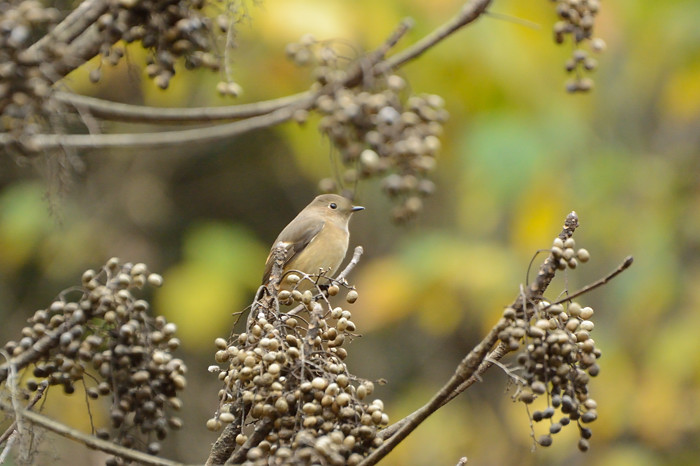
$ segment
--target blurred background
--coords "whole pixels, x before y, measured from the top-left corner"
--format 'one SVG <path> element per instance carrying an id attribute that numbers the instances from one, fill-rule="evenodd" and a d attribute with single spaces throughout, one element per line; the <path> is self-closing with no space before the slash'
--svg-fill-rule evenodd
<path id="1" fill-rule="evenodd" d="M 382 463 L 389 465 L 451 465 L 463 456 L 478 465 L 693 465 L 700 456 L 700 50 L 700 3 L 688 0 L 603 2 L 595 33 L 607 42 L 591 94 L 566 94 L 564 64 L 571 54 L 571 45 L 555 46 L 551 30 L 555 15 L 552 1 L 495 1 L 490 11 L 533 22 L 534 26 L 496 16 L 486 16 L 399 71 L 415 92 L 441 94 L 450 113 L 434 177 L 438 189 L 416 221 L 401 227 L 390 223 L 390 204 L 374 181 L 360 183 L 355 198 L 368 209 L 353 218 L 351 245 L 364 245 L 365 255 L 351 276 L 361 296 L 351 308 L 361 336 L 350 345 L 349 367 L 357 376 L 388 381 L 376 391 L 394 422 L 419 407 L 449 378 L 456 364 L 497 320 L 524 282 L 529 261 L 536 250 L 549 247 L 567 214 L 575 209 L 582 223 L 574 238 L 593 255 L 590 261 L 558 278 L 549 289 L 551 299 L 567 288 L 573 291 L 613 270 L 628 254 L 635 257 L 633 268 L 580 300 L 595 309 L 593 338 L 602 352 L 601 373 L 589 386 L 599 406 L 589 453 L 578 452 L 576 426 L 567 426 L 550 447 L 534 450 L 525 408 L 511 401 L 504 372 L 494 367 L 480 383 L 425 422 Z M 27 318 L 67 287 L 78 283 L 84 269 L 100 267 L 110 256 L 147 264 L 165 277 L 165 285 L 152 295 L 155 310 L 177 324 L 183 346 L 179 354 L 189 366 L 188 389 L 183 393 L 185 428 L 171 437 L 165 456 L 189 463 L 202 462 L 216 436 L 203 425 L 216 409 L 219 382 L 205 370 L 213 361 L 214 337 L 228 337 L 236 313 L 248 305 L 259 282 L 268 248 L 279 231 L 317 192 L 318 180 L 339 173 L 334 152 L 311 120 L 302 126 L 290 123 L 220 143 L 180 148 L 86 152 L 80 156 L 85 166 L 62 195 L 40 159 L 35 166 L 20 166 L 7 156 L 0 160 L 0 341 L 17 338 Z M 460 10 L 462 1 L 371 0 L 269 0 L 249 7 L 250 20 L 239 27 L 232 76 L 244 88 L 240 103 L 272 98 L 304 90 L 312 82 L 308 71 L 285 59 L 284 46 L 310 32 L 320 39 L 342 39 L 367 50 L 381 44 L 403 17 L 412 16 L 417 23 L 398 48 L 415 41 Z M 220 75 L 204 71 L 177 74 L 167 92 L 157 88 L 138 67 L 145 53 L 130 47 L 128 59 L 115 67 L 103 66 L 103 80 L 96 86 L 87 80 L 92 62 L 69 76 L 68 85 L 77 92 L 111 100 L 160 106 L 203 106 L 235 103 L 215 91 Z M 48 397 L 45 414 L 89 432 L 82 395 L 67 397 L 55 389 Z M 41 446 L 56 464 L 94 464 L 98 454 L 55 438 Z M 141 131 L 153 128 L 123 124 L 105 127 L 105 131 Z M 105 420 L 104 408 L 92 403 L 94 422 Z"/>

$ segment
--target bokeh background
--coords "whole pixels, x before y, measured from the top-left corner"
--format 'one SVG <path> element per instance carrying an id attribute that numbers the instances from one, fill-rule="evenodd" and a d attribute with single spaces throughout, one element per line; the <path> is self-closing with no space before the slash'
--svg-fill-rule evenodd
<path id="1" fill-rule="evenodd" d="M 550 296 L 585 285 L 615 268 L 627 254 L 636 257 L 632 269 L 580 300 L 595 309 L 593 337 L 603 352 L 601 375 L 590 384 L 599 406 L 589 453 L 579 453 L 574 425 L 555 436 L 553 447 L 533 449 L 526 409 L 510 400 L 506 376 L 498 368 L 419 428 L 383 462 L 388 465 L 455 464 L 462 455 L 478 465 L 666 465 L 696 464 L 700 455 L 700 27 L 700 3 L 688 0 L 604 2 L 595 29 L 609 47 L 599 58 L 595 90 L 587 95 L 566 95 L 564 64 L 572 48 L 553 44 L 551 27 L 555 19 L 553 2 L 500 0 L 490 10 L 500 16 L 486 16 L 400 70 L 414 91 L 441 94 L 450 113 L 434 180 L 439 188 L 417 220 L 401 228 L 390 223 L 390 205 L 373 180 L 359 184 L 356 199 L 368 208 L 352 220 L 352 244 L 365 246 L 365 256 L 351 277 L 361 296 L 352 309 L 362 337 L 351 344 L 349 366 L 356 375 L 389 382 L 376 390 L 394 421 L 416 409 L 450 376 L 457 361 L 482 337 L 516 295 L 534 251 L 550 246 L 567 213 L 574 209 L 581 218 L 576 244 L 591 251 L 591 261 L 552 283 Z M 287 124 L 220 143 L 168 149 L 97 151 L 83 153 L 84 171 L 75 174 L 66 194 L 56 194 L 56 178 L 42 161 L 24 166 L 3 155 L 0 165 L 0 341 L 17 337 L 26 318 L 80 278 L 83 269 L 99 267 L 111 256 L 145 263 L 165 276 L 165 286 L 152 295 L 155 310 L 178 324 L 183 358 L 189 367 L 184 430 L 171 438 L 165 456 L 191 463 L 202 462 L 216 436 L 203 425 L 216 409 L 217 380 L 205 370 L 213 361 L 214 337 L 229 335 L 234 313 L 246 308 L 258 284 L 269 245 L 281 228 L 315 195 L 319 179 L 339 174 L 335 154 L 310 119 L 306 125 Z M 239 27 L 232 76 L 245 88 L 240 103 L 300 92 L 310 84 L 309 71 L 286 60 L 284 45 L 310 32 L 320 39 L 344 39 L 362 49 L 379 45 L 405 15 L 416 19 L 416 26 L 399 47 L 416 40 L 458 11 L 461 1 L 372 0 L 269 0 L 249 7 L 250 20 Z M 95 86 L 86 78 L 96 61 L 73 73 L 66 83 L 77 92 L 118 101 L 164 106 L 231 105 L 214 90 L 220 76 L 209 72 L 180 73 L 165 92 L 143 77 L 143 52 L 133 48 L 118 67 L 103 66 L 103 81 Z M 49 393 L 45 413 L 87 431 L 83 396 L 66 397 L 56 391 Z M 41 447 L 55 464 L 94 464 L 100 455 L 53 437 Z M 105 127 L 105 131 L 141 131 L 153 128 L 123 124 Z M 91 405 L 96 423 L 106 418 L 103 406 Z M 524 19 L 539 26 L 525 25 L 501 15 Z"/>

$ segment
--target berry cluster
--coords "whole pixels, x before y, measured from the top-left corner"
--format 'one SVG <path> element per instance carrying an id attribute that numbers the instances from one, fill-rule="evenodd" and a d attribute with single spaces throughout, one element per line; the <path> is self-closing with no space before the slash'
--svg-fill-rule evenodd
<path id="1" fill-rule="evenodd" d="M 124 54 L 123 48 L 114 45 L 119 39 L 128 43 L 140 41 L 143 47 L 152 51 L 145 72 L 161 89 L 166 89 L 175 72 L 175 62 L 180 57 L 184 57 L 186 68 L 191 69 L 200 67 L 218 70 L 220 65 L 219 59 L 212 54 L 213 45 L 212 38 L 215 29 L 225 30 L 229 25 L 223 16 L 219 21 L 213 21 L 203 14 L 203 9 L 210 3 L 205 0 L 122 0 L 111 3 L 109 10 L 100 16 L 97 21 L 103 42 L 101 52 L 104 60 L 115 66 L 120 61 Z M 98 68 L 91 73 L 92 81 L 98 81 L 101 75 Z"/>
<path id="2" fill-rule="evenodd" d="M 377 430 L 389 422 L 381 400 L 367 401 L 374 389 L 374 384 L 351 375 L 344 361 L 347 355 L 343 344 L 356 336 L 351 312 L 341 307 L 333 308 L 323 294 L 314 297 L 311 290 L 294 290 L 281 292 L 281 298 L 300 306 L 306 318 L 297 313 L 283 314 L 254 305 L 246 332 L 235 335 L 228 342 L 222 338 L 216 340 L 217 351 L 215 357 L 218 364 L 226 364 L 224 370 L 215 365 L 209 370 L 218 371 L 224 386 L 220 392 L 220 406 L 215 416 L 207 422 L 208 429 L 217 430 L 224 424 L 236 423 L 240 431 L 235 438 L 240 459 L 256 464 L 357 464 L 373 449 L 382 443 Z M 267 423 L 266 436 L 257 439 L 240 427 L 246 419 L 257 425 Z M 357 291 L 349 290 L 345 301 L 354 302 L 357 298 Z M 337 294 L 341 288 L 336 283 L 328 288 L 329 294 Z M 294 286 L 300 281 L 298 276 L 289 275 L 290 285 Z"/>
<path id="3" fill-rule="evenodd" d="M 322 116 L 318 127 L 331 141 L 338 150 L 346 169 L 342 176 L 343 182 L 352 185 L 362 178 L 383 177 L 382 186 L 385 193 L 397 202 L 392 215 L 396 222 L 409 220 L 422 210 L 422 198 L 433 193 L 436 185 L 425 177 L 436 167 L 436 157 L 441 147 L 440 138 L 447 115 L 442 97 L 435 95 L 408 95 L 406 81 L 401 77 L 394 74 L 363 79 L 361 85 L 350 87 L 342 85 L 348 74 L 337 52 L 328 44 L 316 42 L 311 36 L 306 36 L 298 43 L 290 44 L 287 49 L 288 55 L 298 64 L 316 63 L 314 74 L 318 87 L 338 83 L 334 91 L 320 96 L 315 106 Z M 320 184 L 321 192 L 338 192 L 338 187 L 334 179 L 323 179 Z"/>
<path id="4" fill-rule="evenodd" d="M 549 421 L 549 432 L 536 438 L 540 446 L 551 446 L 553 435 L 561 431 L 562 427 L 574 422 L 578 425 L 580 436 L 579 449 L 585 451 L 589 448 L 588 440 L 592 434 L 591 429 L 585 425 L 597 419 L 597 404 L 589 395 L 588 385 L 590 378 L 598 375 L 600 369 L 596 360 L 602 356 L 590 334 L 594 327 L 591 318 L 594 312 L 591 307 L 582 307 L 578 302 L 569 302 L 567 306 L 540 301 L 531 311 L 531 316 L 526 316 L 509 307 L 504 312 L 504 317 L 511 325 L 499 334 L 499 339 L 512 350 L 523 349 L 517 356 L 518 365 L 523 374 L 516 378 L 519 386 L 514 398 L 530 406 L 539 396 L 546 396 L 547 408 L 531 412 L 531 420 L 537 423 L 545 420 Z M 588 260 L 588 252 L 582 248 L 573 254 L 573 239 L 562 240 L 557 237 L 551 250 L 560 267 L 574 266 L 574 254 L 582 261 Z M 556 420 L 557 409 L 561 416 Z"/>
<path id="5" fill-rule="evenodd" d="M 43 378 L 50 386 L 61 385 L 65 393 L 73 394 L 76 383 L 85 384 L 88 398 L 96 399 L 102 396 L 110 396 L 112 400 L 110 415 L 112 429 L 97 429 L 96 435 L 103 439 L 110 439 L 128 448 L 142 448 L 152 454 L 158 454 L 160 447 L 159 441 L 166 437 L 169 429 L 179 429 L 182 425 L 181 419 L 170 415 L 171 409 L 180 409 L 181 401 L 176 394 L 186 386 L 186 367 L 181 360 L 173 357 L 172 352 L 181 344 L 174 334 L 177 327 L 160 316 L 155 318 L 149 315 L 149 302 L 134 297 L 132 291 L 148 284 L 155 287 L 162 285 L 162 276 L 148 272 L 145 264 L 120 263 L 118 259 L 112 257 L 100 271 L 88 270 L 82 275 L 82 287 L 66 290 L 46 309 L 39 310 L 28 320 L 29 325 L 22 330 L 23 337 L 17 342 L 9 341 L 4 349 L 15 358 L 29 357 L 34 364 L 33 377 L 26 382 L 28 390 L 37 390 Z M 107 464 L 124 464 L 120 458 L 111 458 Z M 68 297 L 77 291 L 79 295 L 72 299 Z M 93 380 L 98 382 L 96 386 L 89 386 Z"/>
<path id="6" fill-rule="evenodd" d="M 208 0 L 118 0 L 109 2 L 105 10 L 97 13 L 93 23 L 80 26 L 95 11 L 86 11 L 83 18 L 76 18 L 67 25 L 56 23 L 63 18 L 56 8 L 46 7 L 36 0 L 9 2 L 7 7 L 0 9 L 0 75 L 0 113 L 3 131 L 14 132 L 18 136 L 39 133 L 42 128 L 53 122 L 51 117 L 68 110 L 50 97 L 53 84 L 78 65 L 99 53 L 102 59 L 99 67 L 92 70 L 89 75 L 90 81 L 97 82 L 101 79 L 101 67 L 105 62 L 116 66 L 126 54 L 122 45 L 114 45 L 121 41 L 128 43 L 140 41 L 143 47 L 151 51 L 145 72 L 161 88 L 166 89 L 175 71 L 175 62 L 182 56 L 188 69 L 199 67 L 219 70 L 220 60 L 214 53 L 217 38 L 215 32 L 226 32 L 240 15 L 241 5 L 235 1 L 229 5 L 227 11 L 213 20 L 203 12 L 215 2 Z M 240 92 L 235 84 L 224 86 L 225 93 Z M 32 148 L 23 145 L 19 148 L 26 152 L 32 152 Z"/>
<path id="7" fill-rule="evenodd" d="M 600 7 L 600 0 L 554 0 L 556 4 L 556 10 L 559 21 L 554 24 L 554 39 L 556 43 L 563 44 L 567 35 L 571 36 L 575 48 L 571 58 L 567 62 L 565 67 L 567 72 L 571 73 L 575 76 L 566 83 L 567 92 L 587 92 L 593 88 L 593 80 L 582 75 L 597 69 L 597 61 L 589 55 L 586 51 L 579 48 L 582 43 L 589 42 L 591 49 L 595 52 L 602 52 L 605 48 L 605 42 L 599 38 L 593 38 L 593 30 L 595 23 L 595 19 Z"/>

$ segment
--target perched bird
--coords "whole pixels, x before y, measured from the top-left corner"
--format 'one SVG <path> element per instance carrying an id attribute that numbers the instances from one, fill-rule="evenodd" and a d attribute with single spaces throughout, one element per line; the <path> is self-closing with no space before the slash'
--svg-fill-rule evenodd
<path id="1" fill-rule="evenodd" d="M 263 279 L 263 284 L 268 283 L 274 260 L 272 252 L 281 243 L 285 246 L 287 251 L 283 268 L 283 278 L 290 270 L 298 270 L 306 274 L 317 274 L 322 269 L 336 273 L 346 254 L 349 242 L 349 233 L 348 226 L 351 215 L 357 211 L 364 210 L 363 206 L 353 206 L 349 199 L 332 193 L 318 196 L 297 215 L 282 231 L 274 242 L 267 259 Z"/>

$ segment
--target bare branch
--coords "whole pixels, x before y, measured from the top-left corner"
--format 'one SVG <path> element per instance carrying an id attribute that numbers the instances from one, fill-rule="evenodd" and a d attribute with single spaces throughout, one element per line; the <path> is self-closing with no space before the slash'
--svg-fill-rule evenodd
<path id="1" fill-rule="evenodd" d="M 627 256 L 623 262 L 613 271 L 606 276 L 594 282 L 571 294 L 564 297 L 559 300 L 549 304 L 547 307 L 557 304 L 560 304 L 571 300 L 609 282 L 611 280 L 632 265 L 633 261 L 633 256 Z"/>
<path id="2" fill-rule="evenodd" d="M 155 146 L 166 147 L 177 145 L 201 143 L 230 138 L 254 130 L 275 125 L 291 119 L 297 110 L 312 108 L 319 95 L 332 92 L 339 87 L 355 85 L 363 74 L 363 67 L 359 65 L 341 83 L 330 83 L 315 93 L 307 94 L 292 104 L 278 109 L 270 113 L 227 124 L 202 128 L 163 132 L 132 134 L 86 134 L 74 135 L 40 134 L 29 137 L 23 142 L 31 149 L 54 149 L 62 147 L 69 147 L 78 149 L 124 147 L 130 148 Z M 367 56 L 365 60 L 371 69 L 381 60 L 389 49 L 394 46 L 410 27 L 409 21 L 403 21 L 383 45 Z M 12 135 L 3 132 L 0 136 L 0 145 L 6 145 L 17 142 Z"/>
<path id="3" fill-rule="evenodd" d="M 54 432 L 62 436 L 83 444 L 90 448 L 95 449 L 146 465 L 153 466 L 177 466 L 181 464 L 117 445 L 107 441 L 88 435 L 34 412 L 25 409 L 21 409 L 16 413 L 24 420 L 26 420 L 33 424 Z M 10 412 L 14 409 L 9 405 L 0 401 L 0 410 Z"/>
<path id="4" fill-rule="evenodd" d="M 380 73 L 395 69 L 416 58 L 432 47 L 463 27 L 471 23 L 480 17 L 487 9 L 492 0 L 474 0 L 465 4 L 459 14 L 430 33 L 418 41 L 408 48 L 390 57 L 377 66 Z"/>
<path id="5" fill-rule="evenodd" d="M 357 246 L 354 250 L 353 256 L 351 260 L 346 267 L 335 279 L 336 280 L 342 282 L 344 281 L 346 276 L 352 271 L 359 262 L 364 250 L 362 246 Z"/>
<path id="6" fill-rule="evenodd" d="M 498 334 L 508 326 L 508 321 L 502 317 L 488 334 L 462 361 L 451 378 L 429 402 L 407 417 L 388 427 L 381 433 L 385 441 L 382 445 L 365 459 L 363 466 L 375 464 L 387 454 L 431 414 L 461 393 L 478 380 L 481 375 L 496 362 L 508 353 L 508 347 L 501 342 L 493 351 L 489 352 L 498 340 Z M 511 305 L 514 309 L 525 311 L 528 305 L 541 297 L 555 275 L 557 268 L 557 261 L 551 253 L 542 265 L 532 285 L 527 288 L 521 287 L 521 292 Z M 578 225 L 578 218 L 575 212 L 571 212 L 567 217 L 560 236 L 564 239 L 572 236 Z"/>
<path id="7" fill-rule="evenodd" d="M 59 43 L 69 44 L 77 37 L 83 33 L 93 25 L 97 18 L 107 10 L 110 2 L 107 0 L 85 0 L 60 23 L 20 55 L 20 59 L 25 63 L 34 62 L 41 62 L 44 58 L 44 49 L 49 46 Z"/>
<path id="8" fill-rule="evenodd" d="M 364 466 L 374 465 L 385 456 L 428 417 L 447 402 L 460 385 L 474 375 L 490 349 L 498 339 L 498 334 L 508 326 L 508 321 L 503 318 L 493 327 L 487 336 L 462 360 L 451 378 L 428 403 L 409 416 L 411 420 L 407 422 L 399 421 L 401 424 L 390 437 L 386 438 L 383 444 L 375 450 L 360 464 Z"/>
<path id="9" fill-rule="evenodd" d="M 31 147 L 38 149 L 54 149 L 62 147 L 70 147 L 78 149 L 97 149 L 121 147 L 135 148 L 156 146 L 165 147 L 187 144 L 198 144 L 220 140 L 237 136 L 250 131 L 275 125 L 288 120 L 293 116 L 295 110 L 311 106 L 313 101 L 309 98 L 302 101 L 296 105 L 279 109 L 271 113 L 231 123 L 201 128 L 174 131 L 128 134 L 87 134 L 71 135 L 45 134 L 33 136 L 25 142 Z M 6 145 L 14 141 L 14 137 L 4 132 L 0 137 L 0 145 Z"/>
<path id="10" fill-rule="evenodd" d="M 48 382 L 44 381 L 38 386 L 35 394 L 27 405 L 25 409 L 30 409 L 42 398 L 45 391 L 48 386 Z M 17 428 L 17 420 L 15 420 L 6 430 L 0 437 L 0 445 L 7 440 Z"/>
<path id="11" fill-rule="evenodd" d="M 217 107 L 181 108 L 161 108 L 112 102 L 97 98 L 59 91 L 52 95 L 56 100 L 89 111 L 93 116 L 116 121 L 160 123 L 193 123 L 248 118 L 269 113 L 284 107 L 303 101 L 311 95 L 309 91 L 270 100 L 245 104 Z"/>

